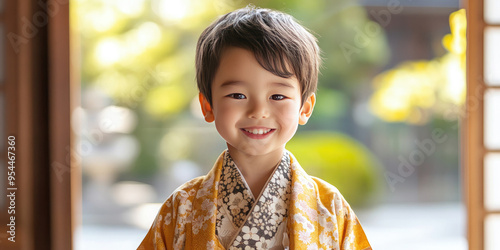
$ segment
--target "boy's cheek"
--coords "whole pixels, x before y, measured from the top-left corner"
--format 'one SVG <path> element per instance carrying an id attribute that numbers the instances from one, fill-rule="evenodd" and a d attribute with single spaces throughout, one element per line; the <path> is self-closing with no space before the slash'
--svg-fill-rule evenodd
<path id="1" fill-rule="evenodd" d="M 299 121 L 298 120 L 300 113 L 300 109 L 299 107 L 294 105 L 295 106 L 290 106 L 284 107 L 278 110 L 277 114 L 282 117 L 283 120 L 293 121 L 295 120 Z"/>
<path id="2" fill-rule="evenodd" d="M 221 106 L 220 104 L 216 110 L 213 110 L 217 113 L 216 120 L 218 116 L 219 117 L 222 119 L 227 119 L 227 117 L 229 117 L 234 116 L 237 111 L 237 108 L 233 105 L 228 105 L 222 104 Z"/>

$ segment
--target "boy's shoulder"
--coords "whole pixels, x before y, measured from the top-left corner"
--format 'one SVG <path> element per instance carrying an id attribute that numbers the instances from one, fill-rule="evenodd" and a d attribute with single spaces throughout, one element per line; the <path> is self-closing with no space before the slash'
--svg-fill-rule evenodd
<path id="1" fill-rule="evenodd" d="M 336 187 L 318 177 L 310 176 L 313 181 L 315 182 L 317 189 L 318 194 L 322 204 L 325 205 L 337 213 L 341 212 L 345 213 L 351 210 L 351 208 L 347 201 Z"/>
<path id="2" fill-rule="evenodd" d="M 314 176 L 310 176 L 311 178 L 316 184 L 320 190 L 320 191 L 322 190 L 330 192 L 336 194 L 341 195 L 340 191 L 333 185 L 326 181 L 318 177 Z"/>
<path id="3" fill-rule="evenodd" d="M 330 194 L 342 197 L 342 196 L 339 190 L 333 185 L 329 183 L 318 177 L 313 176 L 308 174 L 297 160 L 293 154 L 291 152 L 287 151 L 291 157 L 291 165 L 294 173 L 300 176 L 305 179 L 310 183 L 309 185 L 313 184 L 316 188 L 319 193 L 322 194 Z"/>
<path id="4" fill-rule="evenodd" d="M 293 154 L 288 151 L 291 157 L 291 163 L 292 167 L 294 173 L 299 175 L 306 179 L 310 184 L 314 185 L 317 192 L 317 195 L 321 196 L 321 201 L 326 197 L 332 201 L 339 200 L 346 201 L 338 189 L 333 185 L 322 179 L 318 177 L 310 175 L 304 170 Z"/>
<path id="5" fill-rule="evenodd" d="M 185 199 L 192 200 L 200 198 L 207 197 L 215 195 L 217 189 L 218 181 L 218 177 L 220 173 L 220 168 L 226 151 L 224 151 L 218 158 L 213 167 L 206 175 L 199 176 L 192 179 L 186 182 L 174 190 L 170 196 L 169 196 L 168 200 L 175 199 L 175 200 L 179 199 L 183 200 Z"/>
<path id="6" fill-rule="evenodd" d="M 202 175 L 204 176 L 199 176 L 192 179 L 182 184 L 182 185 L 175 189 L 173 193 L 186 192 L 190 192 L 188 191 L 199 189 L 200 185 L 202 184 L 206 177 L 206 175 Z"/>

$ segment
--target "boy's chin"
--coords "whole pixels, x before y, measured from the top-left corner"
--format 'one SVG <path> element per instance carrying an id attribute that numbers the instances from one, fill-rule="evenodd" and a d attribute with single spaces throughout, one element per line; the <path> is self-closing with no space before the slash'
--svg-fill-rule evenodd
<path id="1" fill-rule="evenodd" d="M 282 153 L 285 148 L 284 146 L 277 148 L 263 148 L 265 147 L 258 148 L 260 147 L 252 148 L 240 149 L 236 147 L 233 147 L 231 144 L 227 143 L 227 146 L 230 154 L 236 154 L 250 156 L 264 156 L 275 153 Z"/>

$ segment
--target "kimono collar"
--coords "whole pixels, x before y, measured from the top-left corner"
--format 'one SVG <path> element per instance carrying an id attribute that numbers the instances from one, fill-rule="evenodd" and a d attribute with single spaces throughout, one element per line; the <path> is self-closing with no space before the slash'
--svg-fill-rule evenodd
<path id="1" fill-rule="evenodd" d="M 224 159 L 223 163 L 222 168 L 221 178 L 231 178 L 235 180 L 226 180 L 226 182 L 230 181 L 231 182 L 229 189 L 233 188 L 235 183 L 243 184 L 243 188 L 246 188 L 247 191 L 243 192 L 246 196 L 248 190 L 248 195 L 252 198 L 251 202 L 255 202 L 260 198 L 254 196 L 251 191 L 240 169 L 239 169 L 227 150 L 226 150 L 224 154 Z M 274 166 L 271 174 L 268 178 L 268 182 L 273 177 L 275 173 L 278 169 L 282 169 L 288 172 L 290 167 L 290 154 L 286 149 L 281 158 L 280 162 Z M 260 193 L 262 193 L 267 186 L 268 183 L 266 183 Z M 283 184 L 281 188 L 286 188 Z M 221 190 L 219 190 L 219 195 L 221 194 Z M 224 184 L 222 187 L 226 187 Z M 219 180 L 222 182 L 223 180 Z"/>
<path id="2" fill-rule="evenodd" d="M 254 197 L 243 176 L 229 154 L 226 153 L 219 185 L 217 212 L 216 229 L 217 235 L 223 245 L 234 249 L 245 248 L 245 246 L 254 246 L 262 249 L 269 249 L 283 246 L 282 242 L 283 236 L 286 231 L 286 221 L 288 213 L 288 205 L 290 200 L 291 186 L 291 177 L 290 160 L 288 152 L 284 152 L 280 162 L 274 167 L 273 171 L 267 180 L 259 195 Z"/>
<path id="3" fill-rule="evenodd" d="M 213 241 L 216 234 L 216 217 L 218 188 L 223 167 L 226 149 L 218 158 L 210 172 L 205 176 L 195 197 L 192 204 L 192 208 L 195 213 L 192 218 L 193 222 L 192 230 L 186 230 L 186 239 L 191 239 L 192 246 L 206 248 L 214 247 L 220 249 L 224 248 L 217 240 Z M 318 237 L 317 230 L 314 229 L 318 227 L 318 216 L 316 200 L 315 182 L 306 173 L 298 163 L 294 156 L 289 151 L 285 150 L 290 159 L 290 166 L 292 173 L 292 197 L 289 206 L 289 219 L 303 221 L 305 222 L 300 226 L 306 232 L 308 236 L 314 239 Z M 292 223 L 289 223 L 288 228 L 290 239 L 290 246 L 298 245 L 298 235 L 295 235 Z M 196 211 L 207 211 L 200 214 Z M 310 219 L 314 224 L 310 223 Z M 203 243 L 207 244 L 202 246 Z M 309 217 L 309 220 L 305 219 Z"/>

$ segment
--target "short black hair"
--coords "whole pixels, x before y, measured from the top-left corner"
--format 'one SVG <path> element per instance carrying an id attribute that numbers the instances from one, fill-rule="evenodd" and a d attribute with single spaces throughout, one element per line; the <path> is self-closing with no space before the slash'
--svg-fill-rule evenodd
<path id="1" fill-rule="evenodd" d="M 257 61 L 263 68 L 280 77 L 288 78 L 295 75 L 301 86 L 301 99 L 303 103 L 308 96 L 316 91 L 320 64 L 321 63 L 320 50 L 317 44 L 317 39 L 291 16 L 285 13 L 268 9 L 247 6 L 221 16 L 203 31 L 198 41 L 196 51 L 196 77 L 199 90 L 212 105 L 211 85 L 219 65 L 222 53 L 225 48 L 233 46 L 249 50 L 255 55 Z"/>

